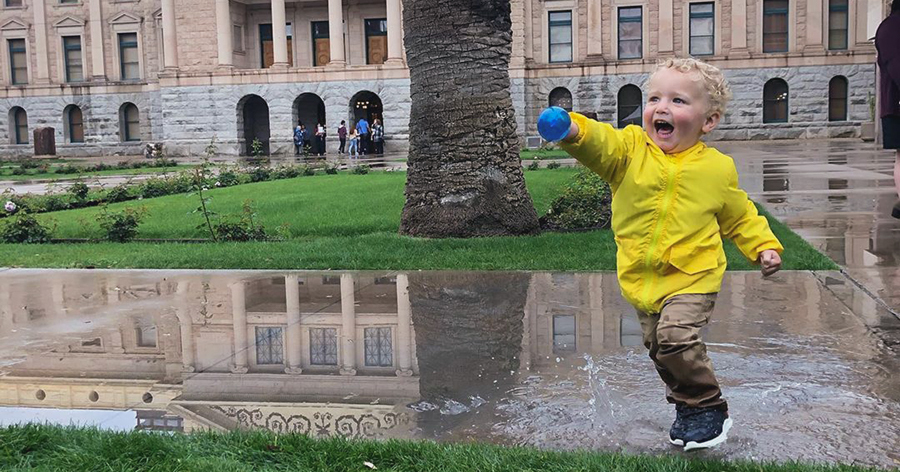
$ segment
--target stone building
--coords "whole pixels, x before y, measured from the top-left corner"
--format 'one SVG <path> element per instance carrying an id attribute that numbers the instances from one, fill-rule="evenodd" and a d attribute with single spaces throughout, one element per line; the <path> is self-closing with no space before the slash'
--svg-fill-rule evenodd
<path id="1" fill-rule="evenodd" d="M 388 151 L 405 151 L 408 134 L 409 74 L 404 61 L 401 0 L 0 0 L 0 151 L 5 157 L 33 154 L 32 132 L 36 127 L 53 126 L 59 155 L 138 154 L 143 143 L 164 142 L 171 156 L 201 153 L 214 137 L 222 155 L 248 154 L 253 139 L 258 137 L 265 151 L 276 155 L 291 151 L 291 129 L 299 120 L 311 126 L 322 120 L 335 140 L 339 120 L 354 122 L 361 117 L 384 119 Z M 597 115 L 599 119 L 621 125 L 640 119 L 643 84 L 659 57 L 696 55 L 724 69 L 736 94 L 722 125 L 712 138 L 759 139 L 798 137 L 859 136 L 862 123 L 872 121 L 875 50 L 869 40 L 885 12 L 884 0 L 650 0 L 512 0 L 514 45 L 510 68 L 512 94 L 523 144 L 535 144 L 537 114 L 550 103 Z"/>

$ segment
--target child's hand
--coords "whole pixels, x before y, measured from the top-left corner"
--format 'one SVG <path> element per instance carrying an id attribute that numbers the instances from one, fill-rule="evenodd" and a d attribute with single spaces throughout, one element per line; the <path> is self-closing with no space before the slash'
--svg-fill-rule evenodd
<path id="1" fill-rule="evenodd" d="M 774 250 L 763 250 L 759 256 L 759 262 L 761 265 L 762 276 L 768 276 L 773 274 L 780 270 L 782 261 L 778 252 Z"/>
<path id="2" fill-rule="evenodd" d="M 543 111 L 539 117 L 537 125 L 539 133 L 543 139 L 552 142 L 556 142 L 564 140 L 569 140 L 578 135 L 579 128 L 570 118 L 568 112 L 559 107 L 549 107 Z"/>

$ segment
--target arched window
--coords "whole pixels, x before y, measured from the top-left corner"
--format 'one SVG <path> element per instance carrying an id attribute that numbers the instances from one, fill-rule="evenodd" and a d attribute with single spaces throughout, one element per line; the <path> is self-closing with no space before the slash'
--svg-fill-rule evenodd
<path id="1" fill-rule="evenodd" d="M 120 110 L 120 119 L 121 139 L 124 141 L 141 141 L 139 110 L 133 103 L 124 103 Z"/>
<path id="2" fill-rule="evenodd" d="M 848 96 L 848 82 L 846 78 L 842 76 L 834 76 L 829 83 L 829 93 L 828 97 L 829 105 L 829 121 L 846 121 L 848 108 L 847 104 Z"/>
<path id="3" fill-rule="evenodd" d="M 629 84 L 621 88 L 618 93 L 618 127 L 623 128 L 630 124 L 634 124 L 640 126 L 642 122 L 642 94 L 640 89 L 636 85 Z"/>
<path id="4" fill-rule="evenodd" d="M 564 87 L 559 87 L 552 90 L 549 95 L 549 106 L 556 106 L 564 109 L 567 111 L 572 111 L 573 107 L 572 93 Z"/>
<path id="5" fill-rule="evenodd" d="M 12 125 L 12 129 L 10 130 L 11 140 L 13 144 L 29 144 L 27 113 L 22 107 L 15 107 L 10 110 L 10 122 Z"/>
<path id="6" fill-rule="evenodd" d="M 788 121 L 788 87 L 786 82 L 778 78 L 767 81 L 764 87 L 763 120 L 764 123 L 783 123 Z"/>
<path id="7" fill-rule="evenodd" d="M 64 132 L 67 142 L 72 143 L 83 143 L 84 141 L 83 115 L 81 109 L 75 105 L 69 105 L 64 110 Z"/>

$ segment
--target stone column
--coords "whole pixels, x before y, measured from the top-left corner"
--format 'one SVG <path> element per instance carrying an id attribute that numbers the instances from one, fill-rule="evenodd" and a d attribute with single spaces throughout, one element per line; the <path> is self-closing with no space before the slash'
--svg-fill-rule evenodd
<path id="1" fill-rule="evenodd" d="M 524 20 L 524 47 L 525 51 L 524 55 L 526 61 L 533 61 L 534 57 L 533 36 L 533 9 L 532 4 L 533 0 L 524 0 L 525 5 Z"/>
<path id="2" fill-rule="evenodd" d="M 233 51 L 234 47 L 233 42 L 232 24 L 230 12 L 230 0 L 216 0 L 216 16 L 217 34 L 218 56 L 218 65 L 221 67 L 233 67 Z"/>
<path id="3" fill-rule="evenodd" d="M 178 69 L 177 46 L 175 11 L 175 0 L 162 0 L 163 41 L 164 43 L 164 69 Z"/>
<path id="4" fill-rule="evenodd" d="M 286 334 L 286 357 L 288 365 L 284 371 L 289 374 L 300 374 L 302 371 L 301 365 L 302 353 L 302 341 L 301 318 L 298 276 L 294 275 L 285 275 L 287 333 Z"/>
<path id="5" fill-rule="evenodd" d="M 602 7 L 601 0 L 588 0 L 588 14 L 588 33 L 587 56 L 598 58 L 602 57 Z"/>
<path id="6" fill-rule="evenodd" d="M 35 36 L 36 68 L 35 83 L 45 83 L 49 82 L 49 57 L 47 43 L 47 30 L 45 10 L 45 4 L 43 0 L 36 0 L 32 2 L 33 8 L 33 12 Z M 61 77 L 61 82 L 65 81 L 65 77 Z"/>
<path id="7" fill-rule="evenodd" d="M 189 311 L 188 294 L 189 284 L 186 280 L 178 283 L 176 291 L 176 316 L 178 319 L 180 328 L 182 371 L 186 373 L 191 373 L 195 371 L 195 352 L 192 326 L 193 326 L 192 318 Z"/>
<path id="8" fill-rule="evenodd" d="M 387 37 L 388 43 L 386 64 L 398 65 L 402 65 L 403 61 L 402 27 L 401 14 L 401 0 L 387 0 Z"/>
<path id="9" fill-rule="evenodd" d="M 412 342 L 411 333 L 411 307 L 408 288 L 409 283 L 407 274 L 398 274 L 396 281 L 397 300 L 398 312 L 398 320 L 397 337 L 398 341 L 397 352 L 398 369 L 396 373 L 397 376 L 410 376 L 414 373 L 411 368 L 411 346 Z"/>
<path id="10" fill-rule="evenodd" d="M 674 39 L 673 0 L 660 0 L 659 5 L 659 18 L 658 41 L 658 49 L 660 55 L 669 55 L 674 54 L 674 48 L 673 43 Z"/>
<path id="11" fill-rule="evenodd" d="M 731 48 L 729 55 L 749 56 L 749 51 L 747 45 L 747 0 L 732 0 L 731 44 Z"/>
<path id="12" fill-rule="evenodd" d="M 342 67 L 346 65 L 344 48 L 343 25 L 343 19 L 342 0 L 328 0 L 329 35 L 330 49 L 330 59 L 329 66 Z"/>
<path id="13" fill-rule="evenodd" d="M 354 282 L 352 274 L 342 274 L 340 279 L 341 297 L 342 323 L 341 343 L 340 345 L 342 365 L 340 371 L 340 375 L 356 375 L 356 351 L 355 347 L 356 325 Z"/>
<path id="14" fill-rule="evenodd" d="M 231 373 L 243 374 L 248 372 L 248 350 L 247 327 L 245 285 L 243 281 L 239 281 L 230 285 L 232 297 L 234 354 L 234 362 L 231 368 Z"/>
<path id="15" fill-rule="evenodd" d="M 101 0 L 90 0 L 89 8 L 90 22 L 90 35 L 91 63 L 91 76 L 94 81 L 106 81 L 103 47 Z"/>
<path id="16" fill-rule="evenodd" d="M 806 3 L 807 10 L 806 15 L 806 43 L 804 47 L 804 51 L 813 51 L 824 50 L 823 35 L 823 0 L 808 0 Z"/>
<path id="17" fill-rule="evenodd" d="M 274 55 L 274 59 L 273 68 L 288 68 L 287 44 L 286 25 L 285 0 L 272 0 L 271 4 L 272 14 L 273 47 Z"/>

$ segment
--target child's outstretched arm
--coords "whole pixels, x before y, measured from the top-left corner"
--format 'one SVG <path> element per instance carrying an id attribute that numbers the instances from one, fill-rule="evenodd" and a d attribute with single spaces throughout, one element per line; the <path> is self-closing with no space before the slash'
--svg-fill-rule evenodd
<path id="1" fill-rule="evenodd" d="M 623 177 L 628 164 L 628 158 L 635 137 L 631 131 L 617 130 L 608 124 L 595 121 L 577 113 L 567 113 L 555 107 L 551 107 L 543 112 L 538 124 L 539 131 L 546 140 L 559 142 L 560 147 L 603 178 L 615 188 Z"/>
<path id="2" fill-rule="evenodd" d="M 733 240 L 740 250 L 748 259 L 760 263 L 763 275 L 768 276 L 778 271 L 781 266 L 781 254 L 784 248 L 772 232 L 765 217 L 761 216 L 753 202 L 749 200 L 746 193 L 738 187 L 738 174 L 732 162 L 725 198 L 725 202 L 717 217 L 722 235 Z"/>

